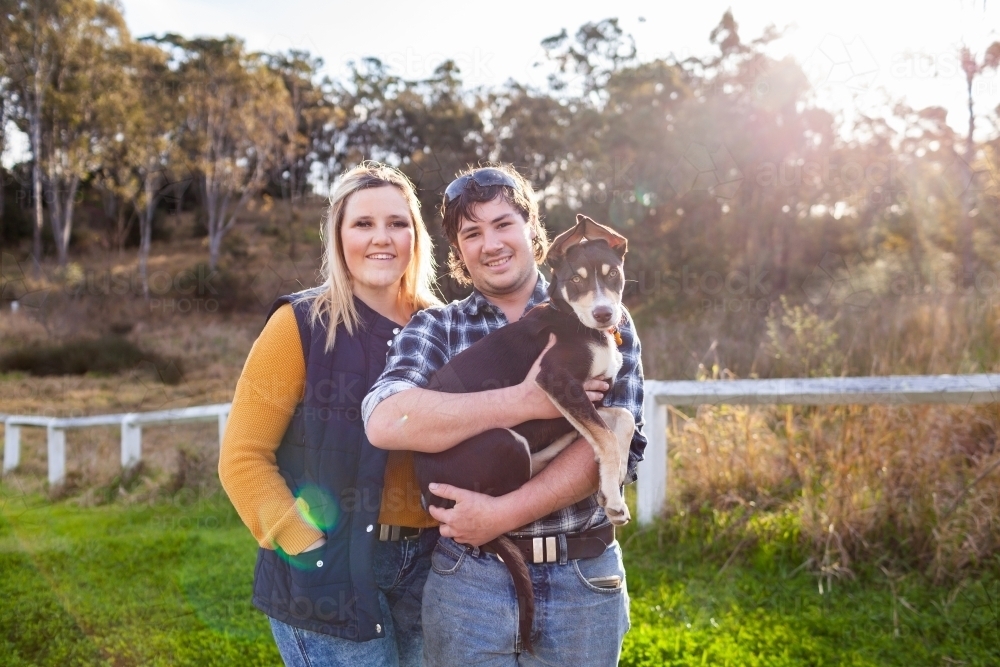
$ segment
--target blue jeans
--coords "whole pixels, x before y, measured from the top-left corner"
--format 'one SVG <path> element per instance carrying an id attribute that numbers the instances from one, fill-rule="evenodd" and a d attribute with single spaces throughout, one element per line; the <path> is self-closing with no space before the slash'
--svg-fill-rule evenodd
<path id="1" fill-rule="evenodd" d="M 419 667 L 422 663 L 423 640 L 421 622 L 421 597 L 430 568 L 430 556 L 438 536 L 437 529 L 426 530 L 416 540 L 393 542 L 378 542 L 375 547 L 374 572 L 379 591 L 380 606 L 386 629 L 384 637 L 365 642 L 358 642 L 301 629 L 270 618 L 272 633 L 285 664 L 290 667 Z"/>
<path id="2" fill-rule="evenodd" d="M 628 598 L 620 548 L 616 541 L 599 557 L 546 564 L 529 564 L 536 601 L 532 638 L 535 653 L 522 652 L 518 628 L 518 610 L 511 574 L 496 555 L 460 545 L 448 538 L 441 538 L 431 557 L 431 569 L 423 596 L 424 662 L 429 667 L 548 665 L 581 667 L 617 665 L 624 635 L 629 628 Z"/>

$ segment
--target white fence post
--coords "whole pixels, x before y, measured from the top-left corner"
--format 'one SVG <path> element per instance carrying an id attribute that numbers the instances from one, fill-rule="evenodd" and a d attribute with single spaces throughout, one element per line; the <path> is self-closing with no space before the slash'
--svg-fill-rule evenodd
<path id="1" fill-rule="evenodd" d="M 222 444 L 226 427 L 228 416 L 228 412 L 220 412 L 218 416 L 218 429 L 219 445 L 221 450 Z"/>
<path id="2" fill-rule="evenodd" d="M 142 428 L 140 424 L 135 423 L 132 419 L 133 415 L 128 415 L 121 421 L 121 465 L 124 470 L 139 463 L 141 459 L 141 446 Z"/>
<path id="3" fill-rule="evenodd" d="M 647 443 L 644 453 L 644 459 L 639 465 L 637 472 L 638 476 L 637 499 L 637 519 L 640 524 L 649 524 L 661 515 L 665 506 L 667 471 L 667 410 L 665 405 L 658 402 L 655 391 L 648 383 L 645 389 L 643 411 L 644 427 Z"/>
<path id="4" fill-rule="evenodd" d="M 51 487 L 62 484 L 65 480 L 66 465 L 65 452 L 65 430 L 50 423 L 47 427 L 48 480 Z"/>
<path id="5" fill-rule="evenodd" d="M 20 455 L 20 431 L 21 427 L 12 423 L 8 419 L 5 423 L 4 451 L 3 460 L 3 474 L 18 468 Z"/>

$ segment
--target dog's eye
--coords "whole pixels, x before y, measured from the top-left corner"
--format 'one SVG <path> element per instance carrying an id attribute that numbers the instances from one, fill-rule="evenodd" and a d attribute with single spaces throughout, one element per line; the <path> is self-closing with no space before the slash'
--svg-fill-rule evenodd
<path id="1" fill-rule="evenodd" d="M 619 273 L 617 269 L 613 269 L 608 273 L 609 277 L 616 277 L 620 274 Z"/>
<path id="2" fill-rule="evenodd" d="M 572 281 L 574 283 L 580 283 L 581 281 L 581 277 L 579 276 L 573 276 Z"/>

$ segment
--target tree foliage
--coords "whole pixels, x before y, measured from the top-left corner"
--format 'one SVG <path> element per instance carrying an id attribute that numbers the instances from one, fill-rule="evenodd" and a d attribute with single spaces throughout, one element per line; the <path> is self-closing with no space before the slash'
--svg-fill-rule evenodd
<path id="1" fill-rule="evenodd" d="M 996 111 L 974 110 L 972 81 L 1000 63 L 1000 42 L 977 53 L 963 47 L 959 54 L 969 86 L 969 134 L 953 131 L 940 107 L 917 109 L 893 101 L 882 116 L 855 115 L 850 126 L 820 105 L 800 63 L 768 56 L 767 46 L 782 35 L 772 27 L 748 40 L 729 10 L 708 36 L 704 56 L 639 60 L 634 40 L 613 17 L 543 39 L 548 85 L 536 88 L 514 80 L 488 90 L 467 88 L 456 62 L 445 61 L 425 79 L 408 79 L 374 57 L 353 62 L 343 80 L 325 77 L 322 60 L 308 52 L 252 53 L 237 36 L 192 39 L 170 34 L 133 41 L 115 4 L 94 0 L 0 0 L 2 108 L 30 138 L 34 174 L 35 256 L 40 256 L 41 221 L 49 218 L 59 260 L 65 262 L 71 247 L 74 206 L 81 190 L 100 194 L 119 249 L 133 220 L 140 223 L 140 265 L 145 266 L 154 211 L 179 183 L 191 182 L 208 231 L 208 263 L 218 265 L 222 240 L 261 193 L 282 199 L 292 256 L 302 200 L 329 185 L 343 170 L 367 158 L 396 164 L 415 182 L 427 218 L 433 220 L 444 188 L 459 169 L 493 161 L 511 162 L 535 183 L 546 222 L 554 233 L 562 230 L 579 210 L 613 225 L 634 239 L 629 257 L 631 300 L 659 309 L 686 308 L 715 299 L 716 277 L 755 276 L 737 295 L 776 303 L 778 295 L 802 287 L 828 255 L 851 257 L 873 270 L 907 275 L 923 286 L 945 270 L 960 283 L 997 260 L 998 137 L 975 142 L 971 128 L 998 126 Z M 442 276 L 441 289 L 450 298 L 460 290 Z M 433 224 L 440 261 L 448 252 Z"/>

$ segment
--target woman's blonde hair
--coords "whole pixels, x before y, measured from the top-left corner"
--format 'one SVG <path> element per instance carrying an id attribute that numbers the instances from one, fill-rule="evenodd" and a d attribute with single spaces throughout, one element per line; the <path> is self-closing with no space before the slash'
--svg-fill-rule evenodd
<path id="1" fill-rule="evenodd" d="M 327 327 L 326 351 L 333 349 L 337 326 L 342 323 L 350 336 L 362 324 L 353 299 L 352 280 L 346 265 L 340 234 L 348 198 L 359 190 L 392 186 L 401 192 L 408 205 L 415 233 L 414 251 L 400 282 L 400 298 L 409 313 L 441 303 L 432 290 L 435 272 L 432 243 L 421 215 L 419 202 L 412 184 L 405 175 L 393 167 L 375 161 L 366 161 L 341 175 L 330 197 L 330 203 L 321 228 L 324 250 L 321 272 L 322 283 L 316 293 L 311 294 L 310 323 L 314 326 L 325 319 Z"/>

